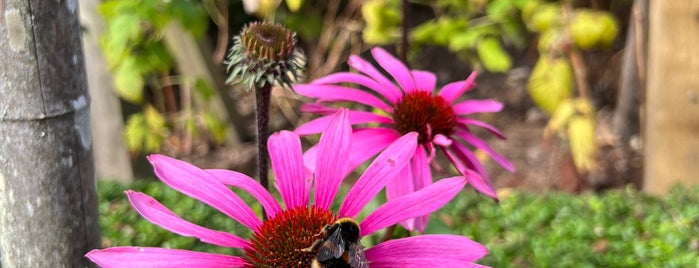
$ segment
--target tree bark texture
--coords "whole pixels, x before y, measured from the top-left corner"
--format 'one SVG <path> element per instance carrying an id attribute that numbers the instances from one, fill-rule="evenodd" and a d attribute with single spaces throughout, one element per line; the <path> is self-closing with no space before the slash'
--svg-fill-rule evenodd
<path id="1" fill-rule="evenodd" d="M 699 184 L 699 45 L 699 1 L 693 0 L 651 0 L 649 11 L 650 20 L 649 31 L 648 68 L 644 133 L 645 137 L 644 182 L 644 190 L 654 194 L 664 194 L 672 187 L 678 184 L 686 186 Z"/>
<path id="2" fill-rule="evenodd" d="M 99 46 L 99 38 L 104 31 L 105 26 L 101 16 L 97 10 L 100 0 L 79 0 L 80 19 L 84 28 L 83 37 L 84 50 L 86 70 L 89 92 L 91 97 L 90 106 L 91 119 L 90 123 L 93 136 L 93 150 L 95 165 L 96 179 L 117 180 L 123 182 L 132 181 L 134 176 L 130 158 L 123 138 L 124 122 L 120 102 L 114 90 L 112 78 L 102 51 Z"/>
<path id="3" fill-rule="evenodd" d="M 41 0 L 4 0 L 0 10 L 0 177 L 0 266 L 5 268 L 24 267 L 85 267 L 91 264 L 83 256 L 88 250 L 98 247 L 100 239 L 92 155 L 87 86 L 81 43 L 81 31 L 78 19 L 78 0 L 51 1 Z"/>

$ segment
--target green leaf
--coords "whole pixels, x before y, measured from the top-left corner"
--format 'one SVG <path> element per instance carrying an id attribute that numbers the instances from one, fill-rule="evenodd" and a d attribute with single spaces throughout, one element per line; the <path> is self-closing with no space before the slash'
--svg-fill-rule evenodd
<path id="1" fill-rule="evenodd" d="M 205 101 L 209 101 L 215 95 L 215 91 L 213 87 L 205 80 L 201 78 L 197 78 L 194 83 L 194 91 L 198 94 L 203 97 Z"/>
<path id="2" fill-rule="evenodd" d="M 487 6 L 486 10 L 486 14 L 492 19 L 496 21 L 499 21 L 504 19 L 508 16 L 510 12 L 514 10 L 514 6 L 511 0 L 495 0 L 490 2 Z"/>
<path id="3" fill-rule="evenodd" d="M 207 112 L 203 114 L 204 123 L 213 140 L 218 144 L 220 144 L 224 142 L 226 138 L 226 127 L 224 123 L 220 120 L 210 113 Z"/>
<path id="4" fill-rule="evenodd" d="M 114 72 L 114 81 L 115 89 L 118 95 L 127 101 L 134 103 L 138 103 L 142 101 L 142 97 L 144 81 L 141 73 L 134 57 L 127 57 L 116 69 Z"/>
<path id="5" fill-rule="evenodd" d="M 485 38 L 478 42 L 477 52 L 483 64 L 489 71 L 496 72 L 505 72 L 509 70 L 512 64 L 511 59 L 509 55 L 502 47 L 499 42 L 496 38 L 488 37 L 490 38 Z"/>
<path id="6" fill-rule="evenodd" d="M 147 134 L 147 128 L 145 118 L 142 114 L 134 114 L 129 117 L 126 123 L 124 130 L 124 137 L 128 150 L 132 152 L 139 152 L 143 150 L 142 142 Z"/>

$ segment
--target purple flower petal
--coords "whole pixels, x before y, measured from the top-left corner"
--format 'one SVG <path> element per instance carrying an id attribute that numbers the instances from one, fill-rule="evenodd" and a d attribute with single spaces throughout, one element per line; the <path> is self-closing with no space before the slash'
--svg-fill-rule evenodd
<path id="1" fill-rule="evenodd" d="M 235 171 L 219 169 L 207 169 L 205 171 L 213 175 L 220 181 L 226 185 L 242 189 L 249 193 L 259 201 L 268 217 L 268 218 L 272 218 L 274 215 L 282 210 L 277 202 L 268 191 L 261 186 L 260 183 L 246 175 Z"/>
<path id="2" fill-rule="evenodd" d="M 353 142 L 350 151 L 350 157 L 348 161 L 349 163 L 347 172 L 350 172 L 370 158 L 374 156 L 383 150 L 388 146 L 399 138 L 400 138 L 400 134 L 396 130 L 387 128 L 377 127 L 371 128 L 355 129 L 352 137 Z"/>
<path id="3" fill-rule="evenodd" d="M 389 181 L 389 182 L 386 186 L 386 200 L 392 200 L 411 193 L 415 192 L 415 189 L 413 181 L 413 176 L 411 168 L 407 165 L 401 172 L 399 176 Z M 415 218 L 410 218 L 400 222 L 399 224 L 409 231 L 413 231 L 415 228 Z"/>
<path id="4" fill-rule="evenodd" d="M 307 206 L 310 193 L 305 190 L 303 158 L 301 145 L 299 137 L 295 133 L 288 131 L 282 131 L 270 136 L 268 144 L 269 152 L 272 165 L 276 180 L 276 185 L 286 205 L 286 209 L 291 209 L 301 206 Z"/>
<path id="5" fill-rule="evenodd" d="M 479 113 L 498 112 L 502 110 L 503 104 L 497 101 L 493 100 L 468 100 L 456 104 L 452 106 L 454 111 L 457 115 L 464 115 L 468 114 Z"/>
<path id="6" fill-rule="evenodd" d="M 486 171 L 482 164 L 476 157 L 471 150 L 464 145 L 458 142 L 445 149 L 445 151 L 449 150 L 453 150 L 456 155 L 459 162 L 464 164 L 468 169 L 474 170 L 481 175 L 484 179 L 488 180 L 488 176 Z"/>
<path id="7" fill-rule="evenodd" d="M 350 217 L 354 218 L 364 207 L 386 184 L 390 180 L 396 177 L 397 174 L 408 165 L 417 145 L 418 132 L 410 132 L 397 140 L 390 145 L 373 161 L 362 175 L 358 179 L 354 185 L 347 194 L 345 200 L 338 213 L 341 217 Z"/>
<path id="8" fill-rule="evenodd" d="M 244 267 L 247 263 L 243 258 L 235 256 L 175 249 L 171 249 L 150 247 L 128 247 L 115 247 L 99 250 L 93 250 L 87 253 L 86 257 L 100 266 L 104 268 L 119 268 L 128 267 L 151 268 L 188 267 L 214 268 L 217 267 Z"/>
<path id="9" fill-rule="evenodd" d="M 454 197 L 466 185 L 466 178 L 459 176 L 450 178 L 442 179 L 420 190 L 386 202 L 365 218 L 360 225 L 361 230 L 360 235 L 364 236 L 406 219 L 413 218 L 431 213 L 440 208 Z"/>
<path id="10" fill-rule="evenodd" d="M 505 140 L 506 138 L 503 133 L 498 130 L 498 129 L 491 125 L 481 121 L 469 118 L 458 118 L 457 120 L 459 124 L 461 124 L 462 129 L 463 128 L 468 129 L 468 125 L 472 125 L 482 127 L 484 128 L 500 139 Z"/>
<path id="11" fill-rule="evenodd" d="M 378 47 L 374 47 L 371 51 L 372 54 L 377 63 L 385 70 L 396 80 L 403 90 L 405 92 L 410 92 L 416 90 L 415 83 L 409 69 L 399 60 L 394 57 L 382 48 Z"/>
<path id="12" fill-rule="evenodd" d="M 478 72 L 473 71 L 466 80 L 454 82 L 448 84 L 443 87 L 438 94 L 444 98 L 448 102 L 453 103 L 457 99 L 464 93 L 469 90 L 475 88 L 475 84 L 474 82 Z"/>
<path id="13" fill-rule="evenodd" d="M 204 242 L 223 247 L 242 248 L 246 248 L 250 247 L 250 243 L 243 239 L 230 233 L 213 230 L 194 224 L 183 219 L 178 216 L 173 212 L 151 197 L 145 194 L 128 190 L 126 194 L 130 202 L 136 211 L 146 219 L 151 222 L 167 230 L 182 236 L 193 237 L 197 238 Z"/>
<path id="14" fill-rule="evenodd" d="M 254 231 L 258 231 L 262 223 L 261 221 L 251 208 L 238 196 L 212 175 L 186 162 L 162 155 L 152 154 L 147 157 L 153 166 L 156 175 L 165 183 L 171 187 L 187 195 L 203 202 L 215 208 Z"/>
<path id="15" fill-rule="evenodd" d="M 426 71 L 417 70 L 413 70 L 411 73 L 415 82 L 415 90 L 422 91 L 433 92 L 436 86 L 437 77 L 434 73 Z"/>
<path id="16" fill-rule="evenodd" d="M 415 191 L 422 189 L 428 185 L 432 184 L 432 176 L 429 164 L 425 150 L 422 146 L 418 146 L 412 159 L 411 164 L 413 183 Z M 423 234 L 429 220 L 429 214 L 415 218 L 415 228 Z"/>
<path id="17" fill-rule="evenodd" d="M 336 113 L 338 109 L 336 108 L 324 106 L 324 105 L 316 103 L 305 103 L 301 105 L 300 110 L 301 112 L 318 114 L 323 115 L 330 115 Z"/>
<path id="18" fill-rule="evenodd" d="M 355 73 L 343 72 L 328 75 L 314 80 L 311 84 L 324 84 L 347 83 L 354 83 L 365 87 L 372 90 L 385 97 L 391 102 L 389 103 L 395 103 L 398 99 L 393 97 L 400 96 L 394 94 L 386 89 L 386 87 L 382 85 L 375 80 L 370 77 Z"/>
<path id="19" fill-rule="evenodd" d="M 402 98 L 403 92 L 384 76 L 371 64 L 360 57 L 355 55 L 351 55 L 348 61 L 348 65 L 367 75 L 372 78 L 379 83 L 382 87 L 374 89 L 382 95 L 393 104 L 397 101 Z"/>
<path id="20" fill-rule="evenodd" d="M 329 209 L 340 185 L 344 176 L 348 162 L 346 160 L 349 155 L 349 150 L 351 143 L 351 127 L 348 121 L 348 111 L 342 107 L 338 113 L 334 115 L 327 128 L 323 133 L 318 144 L 317 163 L 314 183 L 315 187 L 314 204 L 321 209 Z"/>
<path id="21" fill-rule="evenodd" d="M 378 108 L 385 110 L 390 110 L 390 106 L 380 99 L 370 93 L 365 91 L 341 86 L 333 85 L 300 84 L 294 86 L 295 92 L 301 95 L 312 98 L 317 98 L 319 102 L 338 101 L 348 101 L 355 102 Z"/>
<path id="22" fill-rule="evenodd" d="M 486 142 L 466 131 L 459 131 L 455 134 L 462 138 L 467 142 L 471 144 L 477 148 L 484 151 L 489 155 L 501 166 L 510 172 L 514 172 L 515 168 L 510 161 L 503 156 L 493 150 Z"/>
<path id="23" fill-rule="evenodd" d="M 454 154 L 448 150 L 444 150 L 450 161 L 456 168 L 473 186 L 476 190 L 496 200 L 497 202 L 498 198 L 496 192 L 493 186 L 488 179 L 485 179 L 476 172 L 464 166 Z"/>
<path id="24" fill-rule="evenodd" d="M 349 116 L 349 122 L 351 125 L 367 123 L 393 124 L 393 120 L 386 116 L 364 111 L 358 111 L 348 110 Z M 329 116 L 331 115 L 317 118 L 306 123 L 296 128 L 294 132 L 300 135 L 307 135 L 319 133 L 326 129 L 328 124 L 333 116 Z"/>
<path id="25" fill-rule="evenodd" d="M 450 235 L 418 235 L 418 236 L 389 240 L 381 243 L 365 251 L 367 259 L 370 260 L 371 268 L 380 267 L 433 267 L 438 264 L 441 267 L 474 267 L 471 263 L 486 255 L 488 251 L 486 247 L 467 238 L 462 236 Z"/>

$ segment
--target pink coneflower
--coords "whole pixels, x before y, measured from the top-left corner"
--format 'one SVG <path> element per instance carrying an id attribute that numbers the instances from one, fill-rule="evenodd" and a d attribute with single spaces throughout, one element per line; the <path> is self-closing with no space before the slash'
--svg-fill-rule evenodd
<path id="1" fill-rule="evenodd" d="M 397 139 L 373 161 L 348 192 L 337 212 L 329 210 L 344 177 L 352 138 L 347 109 L 332 117 L 318 145 L 319 157 L 313 179 L 303 165 L 300 139 L 294 132 L 282 131 L 269 138 L 269 150 L 276 181 L 275 185 L 283 200 L 283 205 L 278 203 L 271 194 L 250 177 L 237 172 L 225 170 L 203 170 L 181 161 L 160 155 L 150 155 L 149 159 L 153 165 L 157 176 L 168 185 L 219 210 L 250 229 L 253 233 L 247 240 L 233 234 L 209 229 L 184 220 L 152 198 L 142 193 L 127 190 L 127 195 L 134 208 L 146 219 L 179 235 L 194 237 L 211 244 L 242 249 L 244 256 L 234 256 L 175 249 L 144 247 L 115 247 L 89 252 L 86 256 L 102 267 L 309 267 L 316 253 L 301 250 L 309 247 L 318 239 L 317 235 L 322 228 L 340 218 L 356 218 L 365 205 L 394 177 L 407 166 L 417 145 L 417 133 L 411 132 Z M 438 264 L 447 267 L 483 267 L 473 263 L 487 253 L 487 248 L 462 236 L 452 235 L 420 235 L 411 237 L 385 241 L 364 251 L 370 267 L 423 267 Z M 438 209 L 455 196 L 466 184 L 466 179 L 460 176 L 441 180 L 420 190 L 385 203 L 359 221 L 361 238 L 406 219 L 428 214 Z M 265 211 L 268 220 L 262 219 L 227 186 L 232 186 L 246 191 L 258 200 Z M 313 202 L 309 198 L 313 189 Z"/>
<path id="2" fill-rule="evenodd" d="M 330 116 L 336 109 L 325 106 L 319 103 L 354 102 L 370 106 L 375 112 L 356 110 L 350 111 L 349 117 L 351 124 L 369 124 L 369 127 L 355 128 L 350 163 L 350 170 L 382 150 L 404 134 L 414 131 L 419 133 L 417 147 L 409 167 L 405 169 L 399 179 L 389 182 L 386 195 L 391 199 L 422 188 L 432 183 L 430 165 L 434 156 L 435 146 L 442 151 L 461 174 L 480 192 L 497 200 L 496 192 L 482 165 L 466 144 L 470 145 L 485 152 L 504 168 L 512 172 L 515 168 L 507 159 L 496 152 L 485 142 L 473 134 L 470 127 L 475 126 L 484 128 L 499 138 L 504 139 L 504 135 L 494 127 L 481 121 L 465 117 L 470 114 L 476 113 L 499 112 L 504 105 L 494 100 L 456 100 L 467 91 L 474 88 L 475 72 L 466 79 L 445 85 L 439 92 L 435 92 L 436 76 L 430 72 L 418 70 L 409 70 L 405 65 L 381 48 L 376 47 L 370 51 L 377 63 L 396 81 L 397 85 L 385 76 L 371 64 L 356 55 L 350 56 L 348 64 L 361 73 L 339 72 L 317 79 L 309 84 L 295 85 L 294 89 L 298 94 L 317 99 L 318 104 L 309 104 L 302 107 L 303 111 L 324 115 L 297 128 L 295 132 L 301 135 L 319 133 L 326 125 Z M 429 215 L 425 215 L 415 222 L 414 227 L 423 232 Z M 350 83 L 365 87 L 370 91 L 343 86 L 341 83 Z M 413 222 L 409 221 L 403 225 L 409 229 L 413 228 Z M 312 149 L 310 155 L 315 153 Z"/>

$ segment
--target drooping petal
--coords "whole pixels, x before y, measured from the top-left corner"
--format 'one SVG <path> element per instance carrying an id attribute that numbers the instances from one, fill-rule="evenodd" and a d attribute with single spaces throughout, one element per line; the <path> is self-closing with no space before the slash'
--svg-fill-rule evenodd
<path id="1" fill-rule="evenodd" d="M 247 263 L 243 258 L 235 256 L 175 249 L 171 249 L 150 247 L 135 247 L 126 246 L 122 247 L 114 247 L 100 250 L 96 249 L 87 253 L 86 257 L 100 266 L 104 268 L 119 268 L 128 267 L 151 268 L 188 267 L 214 268 L 219 267 L 244 267 Z"/>
<path id="2" fill-rule="evenodd" d="M 467 142 L 471 144 L 477 148 L 485 152 L 489 155 L 501 166 L 510 172 L 514 172 L 515 168 L 510 161 L 503 156 L 493 150 L 486 142 L 466 131 L 459 131 L 455 134 L 462 138 Z"/>
<path id="3" fill-rule="evenodd" d="M 331 85 L 300 84 L 294 86 L 294 89 L 298 94 L 312 98 L 317 98 L 319 102 L 346 101 L 355 102 L 385 110 L 389 110 L 390 106 L 380 99 L 366 91 L 345 87 L 343 86 Z"/>
<path id="4" fill-rule="evenodd" d="M 348 65 L 367 75 L 379 83 L 381 87 L 375 89 L 377 92 L 381 90 L 380 94 L 387 98 L 392 104 L 399 100 L 403 96 L 403 92 L 397 87 L 380 72 L 370 63 L 366 61 L 360 57 L 352 54 L 348 60 Z"/>
<path id="5" fill-rule="evenodd" d="M 437 77 L 434 73 L 426 71 L 417 70 L 413 70 L 411 73 L 415 82 L 416 90 L 422 91 L 433 92 L 436 86 Z"/>
<path id="6" fill-rule="evenodd" d="M 330 115 L 336 113 L 338 109 L 337 108 L 329 107 L 326 106 L 318 103 L 305 103 L 300 106 L 300 111 L 306 113 L 311 113 L 323 115 Z"/>
<path id="7" fill-rule="evenodd" d="M 246 191 L 258 200 L 269 218 L 272 218 L 274 215 L 282 210 L 277 202 L 268 191 L 261 186 L 259 182 L 244 174 L 235 171 L 220 169 L 207 169 L 205 171 L 213 175 L 220 181 L 226 185 L 235 187 Z"/>
<path id="8" fill-rule="evenodd" d="M 147 157 L 153 166 L 156 175 L 165 183 L 174 189 L 203 202 L 215 208 L 256 232 L 261 225 L 261 221 L 251 208 L 238 196 L 212 175 L 186 162 L 162 155 L 152 154 Z"/>
<path id="9" fill-rule="evenodd" d="M 334 115 L 327 128 L 323 133 L 318 144 L 317 163 L 314 183 L 315 187 L 314 204 L 321 209 L 329 209 L 345 174 L 346 168 L 348 164 L 346 160 L 349 155 L 349 150 L 351 143 L 351 127 L 348 121 L 348 113 L 347 109 L 342 108 L 338 113 Z"/>
<path id="10" fill-rule="evenodd" d="M 468 90 L 475 88 L 475 79 L 477 75 L 477 72 L 473 71 L 466 80 L 454 82 L 448 84 L 443 87 L 438 94 L 442 97 L 448 102 L 452 103 Z"/>
<path id="11" fill-rule="evenodd" d="M 413 176 L 411 168 L 407 165 L 401 172 L 399 176 L 391 180 L 386 186 L 386 199 L 389 201 L 411 193 L 415 191 L 415 187 L 413 181 Z M 411 231 L 415 229 L 415 218 L 409 218 L 398 223 L 402 226 L 407 230 Z"/>
<path id="12" fill-rule="evenodd" d="M 343 72 L 339 72 L 322 77 L 312 81 L 312 84 L 322 84 L 345 83 L 354 83 L 365 87 L 372 90 L 385 97 L 391 102 L 389 103 L 395 103 L 394 94 L 388 91 L 385 87 L 375 80 L 370 77 L 355 73 Z"/>
<path id="13" fill-rule="evenodd" d="M 416 191 L 422 189 L 428 185 L 432 184 L 432 176 L 429 164 L 425 150 L 422 146 L 417 147 L 413 158 L 411 161 L 411 166 L 414 189 Z M 415 218 L 415 228 L 422 233 L 424 232 L 429 220 L 429 214 Z"/>
<path id="14" fill-rule="evenodd" d="M 409 162 L 413 155 L 417 144 L 418 133 L 414 132 L 406 134 L 391 144 L 375 159 L 358 179 L 354 185 L 347 194 L 345 200 L 338 213 L 341 217 L 350 217 L 354 218 L 375 195 L 385 186 L 388 181 L 393 179 L 403 169 L 408 166 Z"/>
<path id="15" fill-rule="evenodd" d="M 371 49 L 371 53 L 378 64 L 392 76 L 405 92 L 410 92 L 416 89 L 414 81 L 409 69 L 399 60 L 394 57 L 386 51 L 380 47 L 376 47 Z"/>
<path id="16" fill-rule="evenodd" d="M 236 248 L 246 248 L 250 247 L 249 242 L 235 235 L 229 233 L 209 229 L 192 223 L 181 218 L 173 212 L 151 197 L 143 193 L 127 190 L 126 194 L 130 202 L 136 211 L 146 219 L 151 222 L 165 229 L 182 236 L 193 237 L 197 238 L 204 242 L 218 246 Z"/>
<path id="17" fill-rule="evenodd" d="M 420 235 L 416 236 L 398 239 L 394 239 L 383 242 L 365 251 L 366 256 L 370 263 L 372 268 L 379 267 L 474 267 L 472 263 L 486 255 L 488 251 L 486 247 L 463 236 L 451 235 Z"/>
<path id="18" fill-rule="evenodd" d="M 281 131 L 270 136 L 268 144 L 269 152 L 272 165 L 276 180 L 276 185 L 286 205 L 287 210 L 302 206 L 308 206 L 310 193 L 305 190 L 303 158 L 301 144 L 298 135 L 289 131 Z"/>
<path id="19" fill-rule="evenodd" d="M 360 223 L 361 237 L 386 227 L 397 223 L 406 219 L 413 218 L 431 213 L 440 208 L 454 197 L 466 184 L 466 179 L 461 176 L 442 179 L 418 191 L 388 201 L 373 212 Z"/>
<path id="20" fill-rule="evenodd" d="M 396 130 L 387 128 L 377 127 L 373 128 L 354 129 L 352 138 L 353 142 L 350 151 L 350 157 L 348 161 L 349 163 L 347 172 L 349 173 L 370 158 L 374 156 L 383 150 L 388 146 L 399 138 L 400 138 L 400 134 Z"/>
<path id="21" fill-rule="evenodd" d="M 349 110 L 349 123 L 352 125 L 359 124 L 370 123 L 393 124 L 393 119 L 379 114 L 363 111 L 357 111 Z M 329 115 L 314 119 L 296 128 L 296 129 L 293 131 L 299 135 L 305 135 L 316 134 L 321 132 L 326 129 L 332 117 L 333 116 Z"/>
<path id="22" fill-rule="evenodd" d="M 505 140 L 506 138 L 502 132 L 493 126 L 484 122 L 475 119 L 467 118 L 459 118 L 458 117 L 457 122 L 462 125 L 460 127 L 468 129 L 467 125 L 471 125 L 478 126 L 484 128 L 500 139 Z"/>
<path id="23" fill-rule="evenodd" d="M 462 144 L 457 142 L 451 146 L 443 149 L 446 152 L 453 152 L 456 156 L 456 160 L 458 160 L 459 164 L 463 164 L 467 168 L 475 171 L 481 175 L 483 179 L 488 179 L 487 173 L 481 162 L 477 158 L 474 154 L 469 148 Z"/>
<path id="24" fill-rule="evenodd" d="M 453 105 L 454 112 L 458 115 L 464 115 L 476 113 L 481 113 L 498 112 L 502 110 L 503 104 L 497 101 L 493 100 L 467 100 Z"/>
<path id="25" fill-rule="evenodd" d="M 478 173 L 464 166 L 454 154 L 454 153 L 449 150 L 443 150 L 446 154 L 450 161 L 456 168 L 472 185 L 477 191 L 486 195 L 496 200 L 497 202 L 498 198 L 495 189 L 489 180 L 484 178 Z M 453 144 L 458 146 L 458 143 Z"/>

